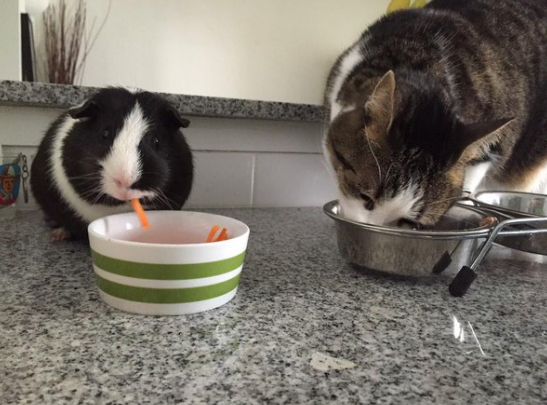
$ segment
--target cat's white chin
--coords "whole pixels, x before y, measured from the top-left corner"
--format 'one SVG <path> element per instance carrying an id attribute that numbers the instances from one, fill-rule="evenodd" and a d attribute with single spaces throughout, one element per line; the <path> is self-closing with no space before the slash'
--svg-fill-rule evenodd
<path id="1" fill-rule="evenodd" d="M 403 218 L 414 219 L 417 213 L 412 209 L 418 199 L 415 195 L 413 187 L 408 188 L 391 199 L 377 203 L 373 210 L 368 210 L 364 207 L 364 203 L 361 199 L 340 195 L 339 200 L 342 215 L 348 219 L 357 222 L 380 226 L 387 225 L 392 225 Z"/>
<path id="2" fill-rule="evenodd" d="M 379 213 L 377 209 L 371 211 L 364 208 L 363 201 L 355 198 L 340 196 L 339 201 L 342 215 L 346 218 L 353 221 L 363 223 L 374 225 L 386 225 L 394 221 L 396 216 L 387 212 Z"/>

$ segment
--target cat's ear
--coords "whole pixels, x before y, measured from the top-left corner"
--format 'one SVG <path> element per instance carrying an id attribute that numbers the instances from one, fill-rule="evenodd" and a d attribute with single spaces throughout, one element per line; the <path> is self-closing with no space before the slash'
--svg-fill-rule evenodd
<path id="1" fill-rule="evenodd" d="M 365 104 L 367 135 L 371 140 L 380 141 L 387 136 L 393 121 L 395 92 L 396 84 L 394 72 L 390 70 L 380 79 L 368 101 Z"/>
<path id="2" fill-rule="evenodd" d="M 464 125 L 462 130 L 457 139 L 456 150 L 463 152 L 468 147 L 481 140 L 488 142 L 488 136 L 494 136 L 500 130 L 514 120 L 514 118 L 503 118 L 489 121 L 472 124 Z"/>

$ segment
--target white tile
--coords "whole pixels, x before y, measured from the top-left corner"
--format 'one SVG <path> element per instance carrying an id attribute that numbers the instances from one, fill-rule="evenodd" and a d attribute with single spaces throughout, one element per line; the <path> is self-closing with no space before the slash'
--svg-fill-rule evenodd
<path id="1" fill-rule="evenodd" d="M 254 155 L 245 153 L 207 152 L 194 152 L 195 174 L 192 193 L 185 207 L 247 207 L 252 205 L 252 184 L 254 164 Z"/>
<path id="2" fill-rule="evenodd" d="M 208 118 L 203 117 L 189 117 L 191 123 L 189 128 L 183 130 L 189 144 L 193 150 L 212 150 L 257 152 L 261 151 L 272 152 L 285 152 L 318 153 L 322 152 L 322 124 L 315 122 L 296 122 L 241 119 Z"/>
<path id="3" fill-rule="evenodd" d="M 0 106 L 0 144 L 9 145 L 39 145 L 46 131 L 53 121 L 61 114 L 63 110 L 54 108 L 41 108 L 27 107 L 5 106 Z"/>
<path id="4" fill-rule="evenodd" d="M 337 197 L 335 182 L 327 169 L 327 164 L 322 155 L 314 154 L 276 154 L 262 153 L 256 155 L 256 162 L 253 205 L 259 207 L 306 206 L 320 206 Z"/>

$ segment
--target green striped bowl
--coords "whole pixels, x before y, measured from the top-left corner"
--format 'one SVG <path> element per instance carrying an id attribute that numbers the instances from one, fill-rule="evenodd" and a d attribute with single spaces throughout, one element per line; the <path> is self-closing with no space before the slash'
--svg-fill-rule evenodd
<path id="1" fill-rule="evenodd" d="M 107 304 L 124 311 L 149 315 L 174 315 L 200 312 L 218 307 L 228 302 L 235 296 L 244 261 L 249 234 L 249 229 L 244 223 L 228 217 L 205 213 L 182 211 L 151 211 L 147 213 L 151 228 L 147 231 L 141 227 L 137 216 L 133 213 L 113 215 L 96 220 L 89 225 L 88 229 L 93 265 L 101 297 Z M 228 241 L 203 243 L 213 224 L 228 228 Z"/>

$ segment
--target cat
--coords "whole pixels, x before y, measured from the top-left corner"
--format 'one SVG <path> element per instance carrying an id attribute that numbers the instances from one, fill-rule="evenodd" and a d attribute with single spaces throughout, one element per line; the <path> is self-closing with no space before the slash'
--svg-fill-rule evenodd
<path id="1" fill-rule="evenodd" d="M 324 153 L 336 175 L 341 209 L 344 216 L 355 221 L 378 225 L 395 224 L 409 221 L 419 226 L 433 226 L 463 193 L 473 193 L 480 189 L 498 189 L 535 192 L 545 192 L 547 170 L 547 0 L 433 0 L 424 8 L 400 11 L 384 16 L 366 30 L 357 41 L 338 58 L 329 75 L 325 95 L 325 119 Z"/>

